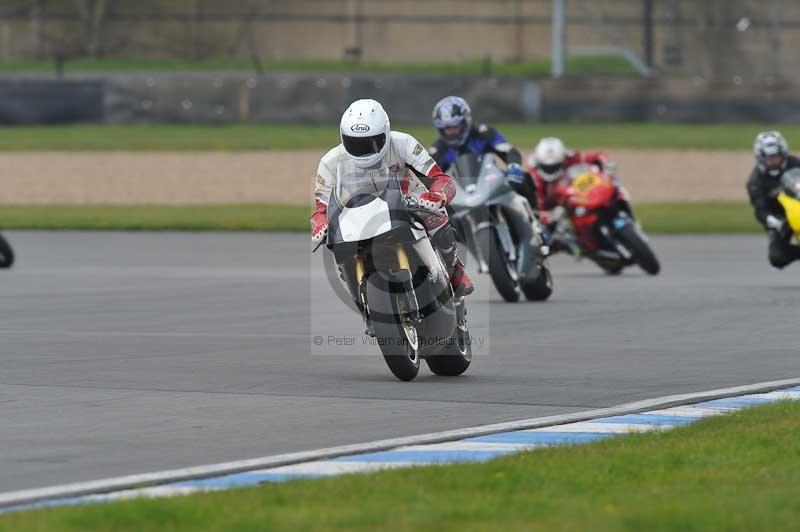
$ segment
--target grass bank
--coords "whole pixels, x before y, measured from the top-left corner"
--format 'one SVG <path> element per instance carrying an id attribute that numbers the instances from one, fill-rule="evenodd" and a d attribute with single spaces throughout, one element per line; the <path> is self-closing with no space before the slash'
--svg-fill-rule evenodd
<path id="1" fill-rule="evenodd" d="M 203 205 L 181 206 L 146 205 L 12 205 L 0 207 L 0 229 L 77 230 L 167 230 L 212 231 L 238 230 L 249 231 L 307 231 L 311 206 L 270 204 L 240 204 L 236 205 Z M 647 232 L 651 234 L 713 233 L 756 233 L 762 231 L 753 218 L 750 206 L 746 203 L 711 202 L 707 203 L 658 203 L 637 205 L 636 211 Z"/>
<path id="2" fill-rule="evenodd" d="M 663 433 L 633 434 L 581 446 L 542 449 L 484 463 L 399 470 L 318 480 L 308 480 L 182 497 L 52 509 L 0 516 L 0 530 L 17 532 L 111 530 L 164 531 L 283 530 L 412 530 L 416 531 L 463 530 L 467 531 L 492 530 L 635 530 L 658 531 L 723 530 L 794 530 L 800 520 L 800 403 L 779 403 L 708 419 Z"/>
<path id="3" fill-rule="evenodd" d="M 500 62 L 482 59 L 452 62 L 412 62 L 390 63 L 370 61 L 322 60 L 296 60 L 269 60 L 260 62 L 261 71 L 300 72 L 386 73 L 454 75 L 475 76 L 479 75 L 539 77 L 550 76 L 551 64 L 549 59 L 519 62 Z M 64 62 L 63 69 L 67 74 L 130 72 L 154 72 L 255 71 L 256 67 L 252 61 L 231 59 L 212 59 L 200 61 L 173 59 L 162 59 L 110 58 L 106 59 L 77 59 Z M 636 72 L 626 60 L 618 56 L 580 56 L 567 58 L 566 74 L 576 76 L 595 75 L 636 76 Z M 56 72 L 56 61 L 0 61 L 0 73 L 37 73 Z"/>
<path id="4" fill-rule="evenodd" d="M 154 205 L 15 205 L 0 207 L 0 229 L 65 230 L 114 230 L 145 231 L 150 230 L 217 231 L 235 230 L 248 231 L 299 231 L 308 229 L 311 207 L 292 205 L 255 204 L 197 205 L 176 206 Z"/>
<path id="5" fill-rule="evenodd" d="M 322 126 L 269 124 L 247 125 L 139 125 L 111 126 L 97 125 L 0 127 L 0 151 L 50 151 L 54 150 L 109 151 L 205 151 L 212 150 L 225 151 L 293 149 L 310 149 L 327 150 L 339 142 L 337 123 Z M 540 137 L 558 136 L 571 146 L 585 148 L 731 150 L 751 150 L 753 139 L 759 131 L 775 128 L 762 124 L 694 125 L 686 124 L 621 123 L 542 123 L 536 124 L 495 124 L 510 140 L 524 150 L 531 150 Z M 397 124 L 396 129 L 410 133 L 427 145 L 435 141 L 436 133 L 431 125 L 405 127 Z M 781 128 L 789 140 L 800 138 L 800 125 L 787 126 Z"/>

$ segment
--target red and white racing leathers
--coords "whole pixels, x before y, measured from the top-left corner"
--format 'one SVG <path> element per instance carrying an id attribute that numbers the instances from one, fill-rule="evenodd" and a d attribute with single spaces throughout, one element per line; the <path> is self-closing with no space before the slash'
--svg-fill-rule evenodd
<path id="1" fill-rule="evenodd" d="M 536 167 L 534 159 L 530 161 L 529 171 L 535 182 L 537 198 L 537 204 L 540 210 L 539 214 L 541 222 L 545 225 L 549 224 L 552 210 L 559 206 L 563 206 L 567 190 L 571 184 L 567 172 L 570 167 L 577 164 L 591 164 L 596 165 L 602 170 L 607 165 L 608 161 L 605 153 L 600 151 L 582 154 L 577 150 L 570 150 L 565 160 L 560 174 L 554 179 L 546 181 Z"/>
<path id="2" fill-rule="evenodd" d="M 423 146 L 412 136 L 402 132 L 392 131 L 388 140 L 390 144 L 389 149 L 380 165 L 400 180 L 403 192 L 419 198 L 428 191 L 439 195 L 442 205 L 438 215 L 424 216 L 422 222 L 430 235 L 449 221 L 444 206 L 452 200 L 456 191 L 452 178 L 441 170 Z M 323 156 L 318 167 L 315 190 L 316 209 L 311 217 L 312 233 L 327 223 L 326 212 L 328 199 L 337 179 L 337 170 L 341 163 L 346 163 L 350 157 L 340 143 Z"/>
<path id="3" fill-rule="evenodd" d="M 457 293 L 466 295 L 473 290 L 473 286 L 458 257 L 454 232 L 449 222 L 445 207 L 454 198 L 456 190 L 453 180 L 449 175 L 443 172 L 424 147 L 412 136 L 402 132 L 391 131 L 387 140 L 389 147 L 385 157 L 376 167 L 383 169 L 400 180 L 402 193 L 416 197 L 424 204 L 439 205 L 438 214 L 424 215 L 420 217 L 433 245 L 442 253 L 443 258 L 450 268 L 451 281 Z M 351 164 L 352 159 L 341 143 L 324 155 L 318 166 L 315 190 L 315 198 L 316 208 L 311 216 L 312 235 L 316 235 L 327 227 L 327 204 L 332 190 L 335 185 L 340 167 L 346 166 L 350 172 L 361 172 L 365 174 L 375 169 L 360 169 Z"/>

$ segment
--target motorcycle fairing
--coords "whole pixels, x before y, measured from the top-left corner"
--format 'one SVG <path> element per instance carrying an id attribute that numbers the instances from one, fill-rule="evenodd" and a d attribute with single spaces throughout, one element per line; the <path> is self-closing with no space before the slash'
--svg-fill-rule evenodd
<path id="1" fill-rule="evenodd" d="M 387 202 L 380 198 L 376 198 L 367 204 L 353 208 L 344 207 L 339 215 L 338 220 L 341 237 L 344 242 L 354 242 L 369 239 L 387 232 L 392 228 L 391 214 Z"/>
<path id="2" fill-rule="evenodd" d="M 800 239 L 800 169 L 789 169 L 783 176 L 781 180 L 781 189 L 777 196 L 777 199 L 784 209 L 787 222 L 791 228 L 794 235 Z"/>

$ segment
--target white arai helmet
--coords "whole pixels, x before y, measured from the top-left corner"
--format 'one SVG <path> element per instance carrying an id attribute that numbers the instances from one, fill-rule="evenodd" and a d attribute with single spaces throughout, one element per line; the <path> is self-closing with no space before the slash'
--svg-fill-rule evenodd
<path id="1" fill-rule="evenodd" d="M 552 137 L 548 137 L 540 140 L 535 148 L 533 157 L 536 168 L 542 177 L 546 182 L 551 182 L 555 180 L 560 176 L 566 156 L 566 149 L 563 143 L 560 139 Z"/>
<path id="2" fill-rule="evenodd" d="M 369 168 L 379 163 L 386 154 L 389 148 L 390 122 L 387 114 L 380 103 L 372 99 L 361 99 L 352 103 L 343 114 L 340 124 L 340 133 L 343 146 L 349 156 L 353 158 L 355 165 L 361 168 Z"/>

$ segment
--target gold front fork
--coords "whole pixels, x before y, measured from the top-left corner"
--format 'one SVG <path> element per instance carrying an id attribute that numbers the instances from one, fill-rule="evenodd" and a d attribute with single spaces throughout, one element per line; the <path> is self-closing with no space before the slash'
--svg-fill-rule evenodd
<path id="1" fill-rule="evenodd" d="M 362 280 L 365 274 L 365 270 L 364 261 L 363 257 L 359 256 L 356 259 L 355 268 L 356 284 L 360 286 Z"/>
<path id="2" fill-rule="evenodd" d="M 402 270 L 406 270 L 411 271 L 409 260 L 405 251 L 404 247 L 398 246 L 396 251 L 399 268 Z"/>
<path id="3" fill-rule="evenodd" d="M 410 271 L 411 269 L 409 260 L 405 250 L 401 245 L 396 248 L 397 263 L 400 270 L 406 270 Z M 364 277 L 365 273 L 364 258 L 358 255 L 355 262 L 355 272 L 356 282 L 359 286 Z"/>

